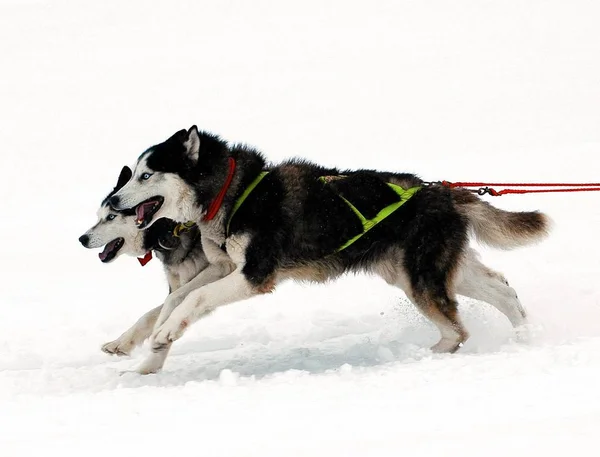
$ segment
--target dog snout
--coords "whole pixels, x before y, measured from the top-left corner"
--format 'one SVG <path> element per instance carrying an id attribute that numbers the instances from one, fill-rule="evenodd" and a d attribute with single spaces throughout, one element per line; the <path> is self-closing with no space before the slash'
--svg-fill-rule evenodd
<path id="1" fill-rule="evenodd" d="M 85 247 L 87 248 L 89 243 L 89 236 L 86 234 L 85 234 L 80 237 L 79 238 L 80 243 Z"/>

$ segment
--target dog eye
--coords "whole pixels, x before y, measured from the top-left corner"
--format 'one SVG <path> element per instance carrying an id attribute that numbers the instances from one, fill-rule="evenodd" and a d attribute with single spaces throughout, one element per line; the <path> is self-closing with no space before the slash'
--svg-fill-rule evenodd
<path id="1" fill-rule="evenodd" d="M 144 173 L 141 175 L 141 179 L 143 180 L 147 180 L 153 175 L 149 173 Z"/>
<path id="2" fill-rule="evenodd" d="M 111 221 L 115 219 L 116 217 L 116 215 L 114 214 L 109 214 L 106 219 L 109 221 Z"/>

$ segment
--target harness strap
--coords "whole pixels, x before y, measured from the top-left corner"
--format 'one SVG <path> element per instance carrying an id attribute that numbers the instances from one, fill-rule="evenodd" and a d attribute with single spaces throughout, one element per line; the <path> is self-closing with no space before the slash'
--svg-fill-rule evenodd
<path id="1" fill-rule="evenodd" d="M 269 172 L 264 171 L 259 174 L 245 190 L 242 194 L 236 201 L 233 207 L 227 222 L 226 229 L 226 237 L 228 237 L 229 233 L 230 224 L 235 214 L 244 202 L 254 189 L 262 180 Z"/>
<path id="2" fill-rule="evenodd" d="M 181 232 L 182 233 L 190 230 L 196 225 L 194 221 L 186 221 L 188 222 L 181 223 L 175 226 L 174 230 L 173 231 L 173 236 L 178 237 L 180 237 Z"/>
<path id="3" fill-rule="evenodd" d="M 350 239 L 336 250 L 335 252 L 339 252 L 347 248 L 373 228 L 393 213 L 403 205 L 419 191 L 422 187 L 414 187 L 406 189 L 391 183 L 386 183 L 393 191 L 397 193 L 400 198 L 398 202 L 392 204 L 385 207 L 377 213 L 375 217 L 371 219 L 366 219 L 358 209 L 354 205 L 341 195 L 338 196 L 348 204 L 348 205 L 357 216 L 363 225 L 363 232 Z"/>
<path id="4" fill-rule="evenodd" d="M 352 210 L 362 223 L 363 228 L 363 232 L 350 239 L 333 252 L 340 252 L 348 247 L 389 216 L 402 206 L 419 191 L 422 187 L 419 186 L 406 189 L 391 183 L 385 183 L 400 197 L 399 201 L 385 207 L 376 214 L 374 218 L 368 219 L 349 201 L 341 195 L 337 194 Z M 269 172 L 264 171 L 260 173 L 245 190 L 242 194 L 236 201 L 229 216 L 226 227 L 226 236 L 228 238 L 231 221 L 238 210 L 247 198 L 255 188 Z M 324 176 L 319 178 L 323 183 L 327 184 L 333 179 L 340 179 L 344 177 L 326 177 Z"/>

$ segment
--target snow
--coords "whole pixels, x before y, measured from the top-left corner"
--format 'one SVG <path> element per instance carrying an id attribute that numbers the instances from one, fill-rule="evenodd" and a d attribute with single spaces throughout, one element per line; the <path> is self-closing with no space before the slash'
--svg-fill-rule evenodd
<path id="1" fill-rule="evenodd" d="M 600 126 L 600 5 L 587 1 L 485 1 L 277 2 L 264 0 L 249 2 L 126 2 L 0 1 L 0 161 L 2 291 L 0 305 L 0 455 L 9 457 L 59 452 L 64 456 L 155 455 L 184 451 L 213 456 L 268 456 L 593 455 L 600 423 L 600 380 L 599 193 L 505 196 L 492 201 L 504 209 L 541 209 L 556 223 L 550 239 L 540 244 L 508 253 L 480 248 L 484 262 L 505 274 L 531 315 L 531 342 L 518 344 L 506 319 L 486 304 L 461 299 L 461 313 L 472 336 L 458 355 L 433 355 L 428 349 L 438 335 L 402 295 L 378 279 L 356 275 L 320 287 L 286 283 L 273 294 L 223 308 L 195 326 L 176 344 L 163 373 L 144 377 L 131 373 L 148 351 L 147 345 L 123 360 L 100 353 L 99 345 L 116 337 L 147 310 L 161 303 L 168 289 L 157 261 L 142 269 L 134 259 L 120 259 L 108 267 L 76 240 L 94 221 L 96 207 L 113 184 L 122 165 L 133 162 L 142 149 L 193 123 L 233 141 L 253 144 L 274 161 L 299 155 L 327 165 L 415 171 L 428 180 L 599 181 Z"/>

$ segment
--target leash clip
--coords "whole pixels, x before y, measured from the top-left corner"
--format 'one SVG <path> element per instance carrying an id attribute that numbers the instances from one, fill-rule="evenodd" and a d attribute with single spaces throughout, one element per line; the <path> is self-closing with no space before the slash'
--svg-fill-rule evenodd
<path id="1" fill-rule="evenodd" d="M 478 195 L 482 196 L 488 194 L 492 196 L 501 196 L 502 194 L 498 192 L 494 189 L 489 187 L 481 187 L 476 191 Z"/>

